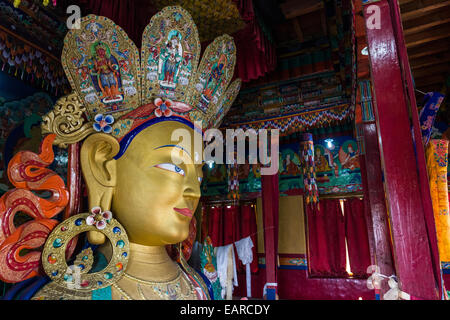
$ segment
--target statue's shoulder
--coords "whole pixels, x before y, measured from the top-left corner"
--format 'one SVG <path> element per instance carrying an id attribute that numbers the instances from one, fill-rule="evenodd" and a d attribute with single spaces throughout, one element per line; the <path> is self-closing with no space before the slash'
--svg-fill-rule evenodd
<path id="1" fill-rule="evenodd" d="M 44 286 L 35 294 L 31 300 L 92 300 L 92 293 L 90 292 L 80 291 L 62 287 L 53 282 L 50 282 Z"/>

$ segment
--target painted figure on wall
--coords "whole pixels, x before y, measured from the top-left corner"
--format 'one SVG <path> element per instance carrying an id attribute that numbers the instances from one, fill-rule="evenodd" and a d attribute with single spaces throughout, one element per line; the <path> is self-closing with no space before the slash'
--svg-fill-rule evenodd
<path id="1" fill-rule="evenodd" d="M 344 143 L 339 151 L 339 159 L 341 163 L 342 168 L 345 169 L 354 170 L 359 168 L 359 163 L 356 143 L 352 141 L 348 141 Z"/>
<path id="2" fill-rule="evenodd" d="M 300 169 L 297 164 L 294 163 L 293 159 L 291 159 L 291 154 L 288 153 L 283 161 L 283 170 L 282 174 L 287 175 L 292 175 L 292 176 L 301 174 Z"/>
<path id="3" fill-rule="evenodd" d="M 105 43 L 100 41 L 93 44 L 91 48 L 92 60 L 91 71 L 91 77 L 94 85 L 98 92 L 101 92 L 105 103 L 112 101 L 116 101 L 120 94 L 119 89 L 121 86 L 121 80 L 120 76 L 119 65 L 116 58 L 111 54 L 110 49 Z"/>
<path id="4" fill-rule="evenodd" d="M 328 160 L 325 156 L 324 153 L 325 153 L 324 150 L 323 146 L 317 145 L 315 148 L 315 159 L 316 171 L 319 172 L 326 172 L 331 170 Z"/>

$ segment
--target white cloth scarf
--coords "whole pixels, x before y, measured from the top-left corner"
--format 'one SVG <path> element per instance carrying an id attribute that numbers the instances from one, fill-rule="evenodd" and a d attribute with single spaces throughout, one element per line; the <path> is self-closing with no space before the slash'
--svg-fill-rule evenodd
<path id="1" fill-rule="evenodd" d="M 236 247 L 237 253 L 239 258 L 245 266 L 246 268 L 246 281 L 247 293 L 247 297 L 251 297 L 251 274 L 250 265 L 253 260 L 253 254 L 252 250 L 253 246 L 254 246 L 250 236 L 245 238 L 244 238 L 234 243 Z"/>
<path id="2" fill-rule="evenodd" d="M 221 293 L 223 299 L 225 299 L 225 295 L 227 291 L 232 294 L 234 286 L 238 286 L 237 274 L 236 265 L 234 257 L 234 253 L 233 244 L 224 246 L 216 247 L 217 251 L 216 255 L 217 263 L 217 270 L 220 282 L 222 289 Z M 228 266 L 230 262 L 233 267 L 233 274 L 228 274 Z M 231 278 L 233 278 L 233 285 L 231 284 Z M 227 298 L 231 299 L 230 293 Z M 231 258 L 229 254 L 229 253 L 231 251 Z M 229 256 L 231 259 L 229 262 Z M 230 280 L 230 283 L 227 281 Z M 231 288 L 228 287 L 231 286 Z"/>

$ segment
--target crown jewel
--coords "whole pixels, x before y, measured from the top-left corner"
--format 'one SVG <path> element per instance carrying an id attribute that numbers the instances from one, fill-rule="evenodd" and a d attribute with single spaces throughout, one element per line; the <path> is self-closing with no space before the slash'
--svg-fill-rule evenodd
<path id="1" fill-rule="evenodd" d="M 229 86 L 235 66 L 236 50 L 232 37 L 225 35 L 216 38 L 206 49 L 199 64 L 201 48 L 197 28 L 190 14 L 178 5 L 163 9 L 152 17 L 143 34 L 141 53 L 123 30 L 107 18 L 93 15 L 89 15 L 81 19 L 81 28 L 69 31 L 65 38 L 62 59 L 63 67 L 74 92 L 69 96 L 61 98 L 54 110 L 44 117 L 43 129 L 44 133 L 52 132 L 57 134 L 56 143 L 63 145 L 80 140 L 92 132 L 99 131 L 111 134 L 120 140 L 125 134 L 143 122 L 155 117 L 180 117 L 192 122 L 200 120 L 204 129 L 218 126 L 233 102 L 240 88 L 240 79 L 236 80 Z M 88 122 L 80 117 L 83 112 Z M 72 107 L 66 107 L 70 101 Z"/>

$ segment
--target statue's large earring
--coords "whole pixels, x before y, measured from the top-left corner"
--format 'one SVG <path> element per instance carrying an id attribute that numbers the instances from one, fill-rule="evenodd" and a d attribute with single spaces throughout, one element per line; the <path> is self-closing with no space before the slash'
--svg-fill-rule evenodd
<path id="1" fill-rule="evenodd" d="M 42 255 L 42 261 L 44 270 L 53 282 L 61 286 L 81 291 L 90 291 L 109 286 L 119 280 L 123 274 L 126 268 L 129 256 L 129 243 L 127 235 L 123 226 L 116 220 L 112 218 L 112 214 L 108 211 L 102 212 L 100 207 L 94 207 L 90 213 L 78 214 L 67 219 L 53 229 L 45 244 Z M 113 252 L 109 263 L 103 270 L 93 273 L 89 273 L 88 263 L 83 263 L 89 259 L 88 255 L 81 257 L 77 256 L 76 265 L 68 266 L 65 259 L 65 253 L 67 245 L 72 238 L 80 233 L 89 231 L 97 231 L 103 233 L 111 242 Z"/>

